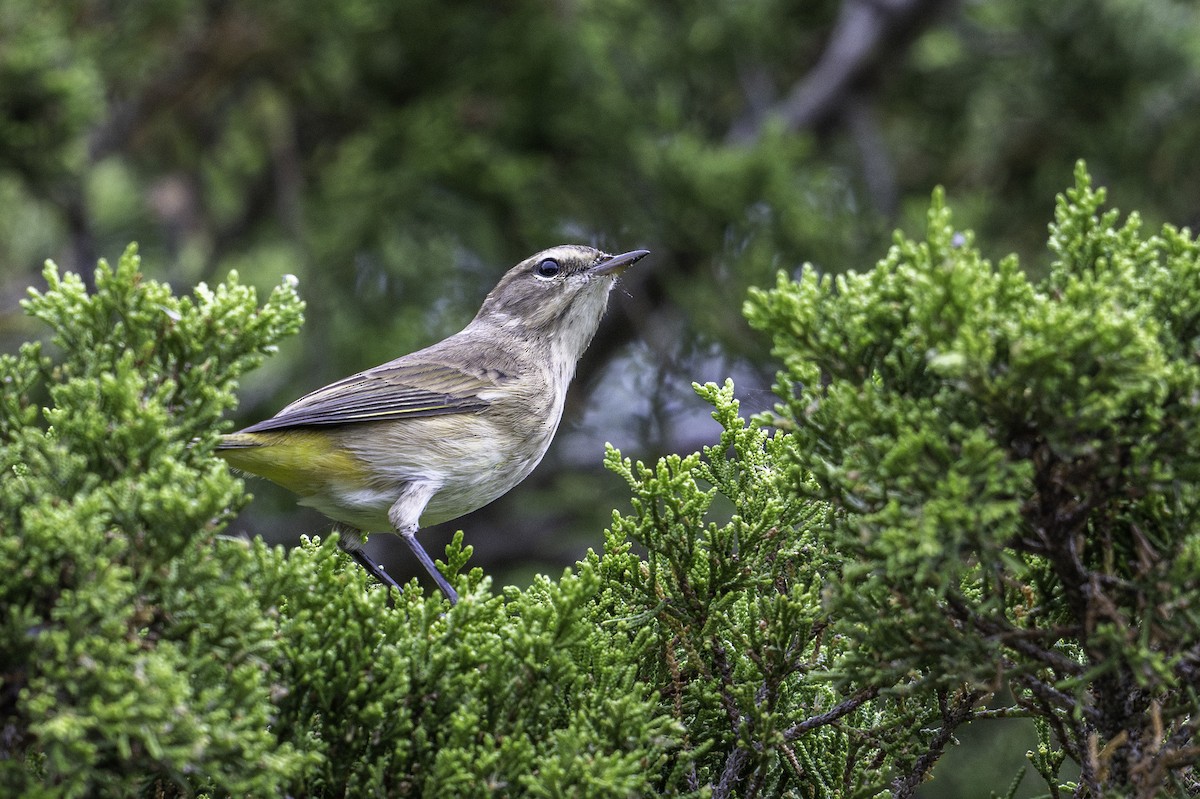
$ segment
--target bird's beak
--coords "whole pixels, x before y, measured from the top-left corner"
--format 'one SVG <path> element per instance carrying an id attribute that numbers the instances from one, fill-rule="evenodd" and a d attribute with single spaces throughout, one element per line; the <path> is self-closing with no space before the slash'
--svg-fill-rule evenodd
<path id="1" fill-rule="evenodd" d="M 617 275 L 650 253 L 648 250 L 635 250 L 623 254 L 602 256 L 601 260 L 591 268 L 590 273 L 600 275 Z"/>

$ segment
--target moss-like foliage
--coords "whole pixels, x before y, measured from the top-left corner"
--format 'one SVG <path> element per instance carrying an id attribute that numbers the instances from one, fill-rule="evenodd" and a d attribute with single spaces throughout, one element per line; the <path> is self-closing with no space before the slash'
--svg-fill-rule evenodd
<path id="1" fill-rule="evenodd" d="M 262 303 L 235 278 L 183 298 L 141 275 L 135 252 L 97 270 L 95 292 L 52 268 L 25 308 L 53 330 L 47 347 L 29 344 L 0 363 L 0 793 L 35 796 L 786 796 L 811 797 L 912 796 L 965 722 L 997 716 L 1033 717 L 1041 740 L 1029 759 L 1054 795 L 1097 796 L 1193 792 L 1200 651 L 1197 421 L 1200 416 L 1200 246 L 1182 230 L 1143 235 L 1135 214 L 1121 223 L 1080 167 L 1051 228 L 1049 277 L 1033 284 L 1010 257 L 992 265 L 935 196 L 925 241 L 902 238 L 873 270 L 830 280 L 805 271 L 749 298 L 747 317 L 770 335 L 782 364 L 777 411 L 747 423 L 729 384 L 695 387 L 724 431 L 704 452 L 642 465 L 610 449 L 606 465 L 630 486 L 631 511 L 615 514 L 603 547 L 557 579 L 539 578 L 528 588 L 495 590 L 457 539 L 444 558 L 463 600 L 452 608 L 414 583 L 389 597 L 326 538 L 286 551 L 218 535 L 245 495 L 211 450 L 238 378 L 300 324 L 301 304 L 289 280 Z M 1068 757 L 1080 767 L 1078 782 L 1064 782 L 1058 769 Z"/>
<path id="2" fill-rule="evenodd" d="M 3 403 L 0 424 L 0 672 L 3 684 L 0 694 L 0 793 L 74 796 L 127 795 L 152 784 L 209 787 L 227 793 L 267 795 L 303 767 L 308 755 L 273 735 L 273 663 L 279 655 L 272 622 L 255 602 L 255 580 L 236 556 L 238 545 L 214 545 L 214 534 L 242 497 L 241 484 L 208 454 L 223 412 L 231 406 L 235 376 L 260 362 L 277 339 L 299 328 L 301 305 L 292 286 L 284 283 L 260 309 L 253 290 L 231 278 L 214 290 L 200 285 L 190 298 L 174 297 L 168 286 L 144 279 L 132 247 L 114 269 L 101 263 L 92 295 L 77 277 L 46 267 L 47 289 L 25 300 L 26 311 L 51 326 L 53 359 L 36 343 L 0 360 Z"/>
<path id="3" fill-rule="evenodd" d="M 1062 748 L 1083 770 L 1076 795 L 1196 790 L 1189 767 L 1200 754 L 1192 742 L 1200 712 L 1200 561 L 1200 242 L 1170 225 L 1147 237 L 1135 213 L 1122 222 L 1079 164 L 1074 188 L 1059 197 L 1048 244 L 1053 258 L 1046 280 L 1032 284 L 1009 257 L 994 265 L 980 256 L 969 233 L 956 232 L 939 193 L 935 197 L 923 243 L 900 238 L 875 270 L 831 280 L 806 271 L 796 282 L 783 276 L 774 290 L 753 292 L 747 310 L 752 323 L 771 334 L 786 369 L 779 377 L 782 402 L 770 419 L 789 431 L 790 462 L 812 479 L 794 490 L 830 503 L 834 513 L 823 541 L 845 558 L 839 575 L 827 583 L 826 607 L 857 639 L 843 663 L 846 673 L 882 686 L 913 677 L 928 690 L 1012 691 L 1018 711 L 1040 720 L 1044 746 L 1033 762 L 1055 791 Z"/>

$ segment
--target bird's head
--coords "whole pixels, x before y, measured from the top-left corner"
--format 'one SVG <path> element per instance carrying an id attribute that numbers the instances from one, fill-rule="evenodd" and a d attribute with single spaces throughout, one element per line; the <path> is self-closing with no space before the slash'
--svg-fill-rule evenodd
<path id="1" fill-rule="evenodd" d="M 486 298 L 474 321 L 494 324 L 523 335 L 563 341 L 581 342 L 577 349 L 580 354 L 596 331 L 607 304 L 608 295 L 618 274 L 649 253 L 645 250 L 636 250 L 613 256 L 591 247 L 579 245 L 560 245 L 540 252 L 526 259 L 508 271 Z"/>

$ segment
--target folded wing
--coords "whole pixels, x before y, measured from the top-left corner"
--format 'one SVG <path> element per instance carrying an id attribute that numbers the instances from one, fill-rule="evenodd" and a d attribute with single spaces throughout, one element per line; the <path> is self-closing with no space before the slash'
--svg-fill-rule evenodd
<path id="1" fill-rule="evenodd" d="M 349 377 L 312 392 L 287 406 L 275 416 L 246 428 L 240 432 L 249 433 L 300 427 L 338 425 L 457 413 L 473 413 L 486 409 L 490 403 L 482 395 L 509 382 L 511 377 L 494 369 L 471 371 L 436 363 L 416 361 L 405 358 Z"/>

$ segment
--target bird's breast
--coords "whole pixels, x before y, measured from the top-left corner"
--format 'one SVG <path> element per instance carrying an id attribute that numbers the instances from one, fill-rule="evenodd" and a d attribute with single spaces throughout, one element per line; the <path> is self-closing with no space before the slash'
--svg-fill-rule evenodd
<path id="1" fill-rule="evenodd" d="M 544 388 L 540 392 L 508 391 L 501 397 L 490 398 L 488 407 L 478 412 L 433 416 L 399 422 L 358 425 L 347 444 L 357 460 L 366 464 L 373 476 L 369 490 L 383 498 L 411 481 L 430 481 L 440 486 L 426 507 L 419 523 L 423 526 L 451 520 L 489 504 L 524 480 L 542 460 L 555 434 L 562 413 L 563 397 Z M 360 501 L 370 492 L 357 494 Z"/>

